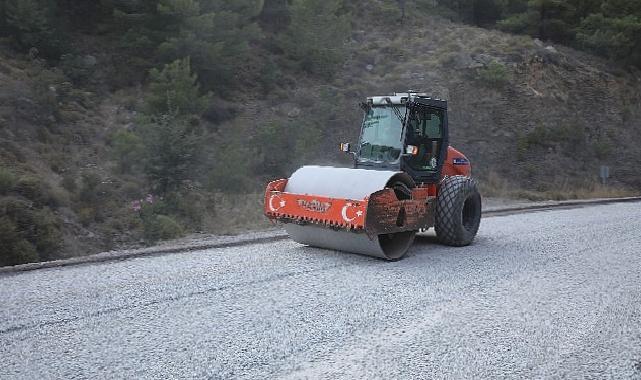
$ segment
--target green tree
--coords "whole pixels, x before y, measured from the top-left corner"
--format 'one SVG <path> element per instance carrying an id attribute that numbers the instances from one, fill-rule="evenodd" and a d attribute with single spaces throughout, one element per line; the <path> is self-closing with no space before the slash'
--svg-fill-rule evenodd
<path id="1" fill-rule="evenodd" d="M 130 85 L 141 82 L 149 69 L 157 63 L 156 53 L 158 46 L 168 37 L 163 31 L 163 22 L 157 18 L 157 0 L 147 1 L 133 1 L 115 0 L 113 4 L 113 13 L 111 25 L 111 33 L 119 38 L 119 47 L 117 51 L 118 57 L 114 60 L 124 85 Z"/>
<path id="2" fill-rule="evenodd" d="M 200 3 L 194 0 L 161 0 L 158 7 L 159 14 L 167 19 L 168 29 L 173 33 L 158 48 L 160 56 L 165 62 L 190 56 L 193 68 L 200 78 L 204 88 L 211 89 L 231 86 L 234 80 L 238 80 L 245 62 L 249 57 L 249 42 L 259 36 L 259 30 L 253 19 L 259 12 L 263 1 L 253 0 L 236 1 L 232 2 L 213 0 Z"/>
<path id="3" fill-rule="evenodd" d="M 198 82 L 198 75 L 192 74 L 190 58 L 184 58 L 165 65 L 162 70 L 154 69 L 150 70 L 150 76 L 149 95 L 145 98 L 146 112 L 149 115 L 167 114 L 174 113 L 181 115 L 201 115 L 207 107 L 210 100 L 210 95 L 201 95 L 200 86 Z"/>
<path id="4" fill-rule="evenodd" d="M 288 56 L 300 64 L 301 68 L 309 72 L 328 77 L 332 76 L 336 68 L 344 61 L 346 56 L 345 43 L 349 35 L 350 27 L 348 15 L 340 13 L 343 5 L 342 0 L 317 1 L 313 0 L 294 0 L 291 9 L 291 23 L 281 45 Z"/>
<path id="5" fill-rule="evenodd" d="M 474 24 L 481 26 L 492 26 L 500 19 L 507 5 L 507 0 L 474 0 L 473 5 L 473 10 Z"/>
<path id="6" fill-rule="evenodd" d="M 574 37 L 573 32 L 573 26 L 569 22 L 575 13 L 575 10 L 571 3 L 563 0 L 529 0 L 527 3 L 527 9 L 523 12 L 514 14 L 499 22 L 498 24 L 501 29 L 511 32 L 529 34 L 544 40 L 551 40 L 559 42 L 571 41 Z"/>
<path id="7" fill-rule="evenodd" d="M 14 0 L 4 2 L 4 15 L 6 32 L 12 36 L 17 47 L 24 51 L 28 51 L 33 48 L 37 49 L 38 54 L 46 58 L 50 58 L 57 59 L 63 51 L 63 42 L 61 31 L 55 30 L 52 24 L 52 16 L 56 11 L 56 6 L 55 2 L 40 0 Z"/>
<path id="8" fill-rule="evenodd" d="M 144 71 L 158 63 L 167 63 L 190 56 L 192 68 L 198 75 L 204 88 L 221 91 L 225 87 L 229 87 L 244 78 L 246 62 L 251 58 L 249 47 L 249 42 L 260 37 L 260 31 L 255 21 L 263 6 L 262 0 L 238 0 L 234 1 L 220 0 L 155 0 L 131 2 L 118 1 L 114 10 L 114 18 L 122 37 L 122 47 L 130 54 L 123 57 L 139 71 Z"/>
<path id="9" fill-rule="evenodd" d="M 162 70 L 154 69 L 150 70 L 150 81 L 148 94 L 144 101 L 145 106 L 136 129 L 132 132 L 122 131 L 116 134 L 112 140 L 112 153 L 119 158 L 121 171 L 128 171 L 135 167 L 137 162 L 141 162 L 141 167 L 155 189 L 163 195 L 178 190 L 185 181 L 191 178 L 202 143 L 200 137 L 201 131 L 199 117 L 208 105 L 210 95 L 201 95 L 197 76 L 191 72 L 190 59 L 184 58 L 165 65 Z"/>
<path id="10" fill-rule="evenodd" d="M 156 191 L 160 194 L 165 194 L 179 190 L 184 182 L 193 177 L 193 172 L 199 152 L 202 147 L 197 129 L 183 117 L 173 114 L 167 114 L 156 117 L 152 117 L 141 125 L 141 133 L 144 143 L 144 170 Z"/>
<path id="11" fill-rule="evenodd" d="M 578 41 L 584 46 L 597 53 L 618 61 L 620 61 L 641 66 L 641 11 L 639 15 L 628 15 L 621 17 L 607 17 L 601 13 L 593 14 L 585 18 L 581 24 L 577 36 Z"/>

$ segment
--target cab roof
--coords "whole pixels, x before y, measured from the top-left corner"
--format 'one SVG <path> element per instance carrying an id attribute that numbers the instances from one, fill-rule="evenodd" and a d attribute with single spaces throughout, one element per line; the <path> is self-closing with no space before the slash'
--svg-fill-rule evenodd
<path id="1" fill-rule="evenodd" d="M 417 103 L 432 107 L 447 109 L 447 101 L 445 100 L 429 97 L 426 93 L 410 92 L 405 92 L 403 93 L 394 93 L 394 95 L 386 96 L 373 96 L 367 98 L 367 103 L 373 106 L 381 106 L 390 104 L 399 105 L 404 105 L 409 99 Z"/>

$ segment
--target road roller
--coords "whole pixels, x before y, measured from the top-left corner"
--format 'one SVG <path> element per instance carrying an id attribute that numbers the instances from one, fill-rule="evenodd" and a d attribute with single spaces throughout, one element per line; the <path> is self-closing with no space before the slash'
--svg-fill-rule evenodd
<path id="1" fill-rule="evenodd" d="M 473 242 L 480 225 L 482 201 L 476 181 L 472 178 L 470 161 L 464 155 L 449 144 L 447 101 L 430 97 L 424 93 L 408 92 L 385 96 L 369 97 L 361 106 L 364 113 L 358 144 L 341 143 L 340 150 L 352 156 L 354 167 L 305 166 L 295 171 L 289 178 L 272 181 L 267 185 L 264 201 L 264 213 L 272 221 L 283 224 L 286 231 L 294 241 L 305 245 L 378 257 L 387 260 L 398 260 L 405 256 L 412 244 L 417 233 L 433 228 L 439 243 L 451 246 L 467 246 Z"/>

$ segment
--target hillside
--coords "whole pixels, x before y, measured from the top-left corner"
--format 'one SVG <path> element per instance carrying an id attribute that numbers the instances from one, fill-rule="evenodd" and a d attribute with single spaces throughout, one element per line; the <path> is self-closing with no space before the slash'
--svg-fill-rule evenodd
<path id="1" fill-rule="evenodd" d="M 641 192 L 641 173 L 636 167 L 641 155 L 641 74 L 638 69 L 622 66 L 571 48 L 543 43 L 532 38 L 464 25 L 426 14 L 408 15 L 402 24 L 373 6 L 353 8 L 345 61 L 330 76 L 310 74 L 295 67 L 271 45 L 280 36 L 266 29 L 262 43 L 249 46 L 253 57 L 240 69 L 266 71 L 273 77 L 267 86 L 249 80 L 227 91 L 204 98 L 208 105 L 200 118 L 185 123 L 204 145 L 177 191 L 160 193 L 150 182 L 140 163 L 139 149 L 147 135 L 134 136 L 153 94 L 148 82 L 129 77 L 132 82 L 110 80 L 119 69 L 117 46 L 105 36 L 76 33 L 76 66 L 85 70 L 86 80 L 71 80 L 62 68 L 4 44 L 0 50 L 0 240 L 17 248 L 7 254 L 6 263 L 40 260 L 97 252 L 125 245 L 144 244 L 194 231 L 225 233 L 268 225 L 261 217 L 260 194 L 267 179 L 286 175 L 304 163 L 350 165 L 348 158 L 337 151 L 338 142 L 357 140 L 361 115 L 358 105 L 366 96 L 415 89 L 450 100 L 451 143 L 472 159 L 474 173 L 489 195 L 554 198 Z M 607 189 L 598 186 L 599 166 L 611 167 L 611 178 Z"/>

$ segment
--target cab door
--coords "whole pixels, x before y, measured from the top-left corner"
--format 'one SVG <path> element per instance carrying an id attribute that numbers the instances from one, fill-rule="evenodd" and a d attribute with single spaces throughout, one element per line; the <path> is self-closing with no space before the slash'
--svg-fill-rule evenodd
<path id="1" fill-rule="evenodd" d="M 419 106 L 410 108 L 408 115 L 407 128 L 405 140 L 405 146 L 413 146 L 417 148 L 413 154 L 408 154 L 404 156 L 404 170 L 414 178 L 416 182 L 423 182 L 427 183 L 439 181 L 447 146 L 446 136 L 447 114 L 446 110 L 432 107 Z"/>

